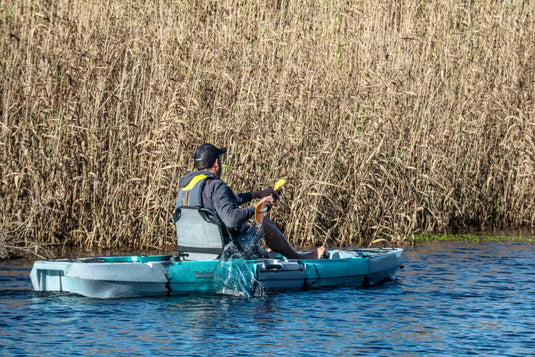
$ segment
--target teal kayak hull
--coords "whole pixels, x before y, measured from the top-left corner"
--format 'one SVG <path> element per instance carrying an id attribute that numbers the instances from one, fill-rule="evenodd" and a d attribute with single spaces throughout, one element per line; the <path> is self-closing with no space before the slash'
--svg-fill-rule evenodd
<path id="1" fill-rule="evenodd" d="M 30 275 L 34 290 L 64 292 L 95 298 L 116 298 L 146 296 L 159 296 L 194 293 L 225 293 L 225 285 L 242 279 L 245 285 L 256 284 L 268 291 L 323 288 L 327 287 L 375 285 L 387 280 L 392 279 L 402 264 L 402 248 L 377 248 L 375 249 L 329 250 L 329 259 L 304 260 L 264 259 L 223 261 L 218 260 L 198 261 L 178 260 L 174 255 L 100 257 L 73 259 L 60 259 L 35 262 Z"/>

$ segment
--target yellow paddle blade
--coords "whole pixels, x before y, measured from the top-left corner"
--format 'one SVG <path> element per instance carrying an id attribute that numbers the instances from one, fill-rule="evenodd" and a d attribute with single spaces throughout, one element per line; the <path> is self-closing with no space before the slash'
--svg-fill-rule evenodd
<path id="1" fill-rule="evenodd" d="M 281 187 L 285 185 L 286 181 L 286 179 L 281 179 L 279 180 L 275 183 L 274 188 L 276 190 L 280 189 Z"/>

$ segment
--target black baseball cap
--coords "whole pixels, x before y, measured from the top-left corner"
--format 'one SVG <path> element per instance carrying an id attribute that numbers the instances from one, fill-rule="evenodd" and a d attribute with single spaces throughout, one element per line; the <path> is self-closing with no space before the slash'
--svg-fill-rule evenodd
<path id="1" fill-rule="evenodd" d="M 218 157 L 227 152 L 227 148 L 220 148 L 208 143 L 203 144 L 196 150 L 194 155 L 195 165 L 198 170 L 206 169 L 211 167 Z"/>

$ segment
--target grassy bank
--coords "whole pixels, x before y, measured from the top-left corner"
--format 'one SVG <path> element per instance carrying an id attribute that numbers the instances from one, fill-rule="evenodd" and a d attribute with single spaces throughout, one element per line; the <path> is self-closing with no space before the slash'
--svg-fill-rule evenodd
<path id="1" fill-rule="evenodd" d="M 192 168 L 192 151 L 205 140 L 228 147 L 226 179 L 236 191 L 267 187 L 281 177 L 290 177 L 281 207 L 271 214 L 296 245 L 305 246 L 326 242 L 332 245 L 362 245 L 381 237 L 397 243 L 414 234 L 497 227 L 535 227 L 535 154 L 535 3 L 523 1 L 408 1 L 387 3 L 368 1 L 133 1 L 0 0 L 0 256 L 21 248 L 39 251 L 44 244 L 110 248 L 162 248 L 173 245 L 173 228 L 169 221 L 178 188 L 178 178 Z"/>
<path id="2" fill-rule="evenodd" d="M 532 235 L 523 237 L 519 236 L 491 235 L 489 234 L 426 234 L 420 235 L 414 237 L 415 244 L 434 241 L 453 242 L 471 242 L 475 243 L 484 242 L 516 242 L 535 243 L 535 239 Z"/>

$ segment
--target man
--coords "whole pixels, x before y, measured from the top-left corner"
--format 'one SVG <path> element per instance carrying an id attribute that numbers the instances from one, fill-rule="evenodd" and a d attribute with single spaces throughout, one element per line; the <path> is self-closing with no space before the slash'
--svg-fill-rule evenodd
<path id="1" fill-rule="evenodd" d="M 249 202 L 253 199 L 261 199 L 266 202 L 268 206 L 274 206 L 279 198 L 277 192 L 273 189 L 236 194 L 229 187 L 220 177 L 222 172 L 222 155 L 228 151 L 224 148 L 218 148 L 211 144 L 203 144 L 195 151 L 194 158 L 196 171 L 189 173 L 180 179 L 181 188 L 175 209 L 181 206 L 191 205 L 191 198 L 189 194 L 197 184 L 201 191 L 199 206 L 214 213 L 217 221 L 228 229 L 233 239 L 246 253 L 250 253 L 259 247 L 259 238 L 257 230 L 248 222 L 255 214 L 255 206 L 240 208 L 239 206 Z M 320 259 L 325 251 L 325 247 L 320 247 L 305 254 L 298 253 L 290 244 L 286 238 L 273 222 L 266 216 L 262 224 L 264 238 L 268 247 L 290 259 Z"/>

